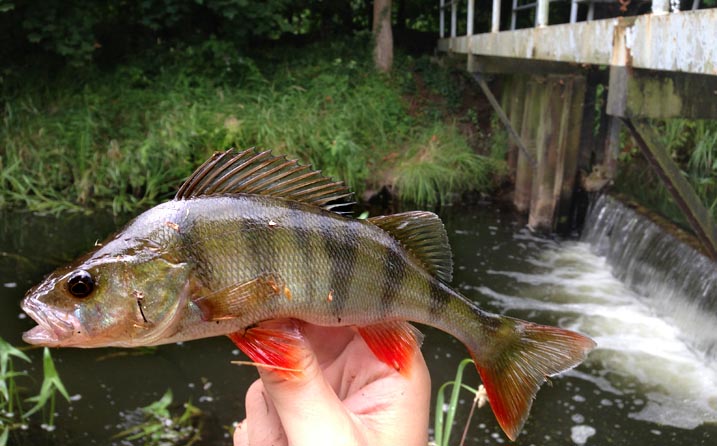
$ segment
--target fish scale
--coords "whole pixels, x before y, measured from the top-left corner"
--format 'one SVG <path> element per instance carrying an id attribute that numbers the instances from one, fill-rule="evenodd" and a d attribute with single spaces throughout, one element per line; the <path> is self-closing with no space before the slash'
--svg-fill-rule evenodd
<path id="1" fill-rule="evenodd" d="M 52 274 L 28 292 L 21 306 L 39 325 L 23 335 L 27 342 L 40 345 L 85 347 L 153 345 L 226 335 L 255 362 L 278 368 L 290 379 L 297 369 L 299 347 L 294 336 L 270 322 L 275 319 L 291 318 L 326 326 L 354 326 L 377 358 L 404 375 L 409 375 L 413 356 L 420 347 L 421 335 L 408 321 L 429 325 L 450 333 L 466 345 L 486 388 L 493 412 L 509 438 L 515 439 L 526 420 L 534 395 L 546 378 L 578 365 L 594 346 L 593 341 L 575 332 L 487 313 L 446 284 L 452 279 L 452 263 L 447 235 L 439 218 L 430 212 L 416 211 L 359 220 L 344 215 L 345 202 L 351 195 L 346 187 L 295 161 L 252 150 L 217 153 L 195 171 L 180 188 L 174 199 L 148 210 L 98 248 Z M 68 287 L 69 282 L 83 284 L 78 288 Z"/>

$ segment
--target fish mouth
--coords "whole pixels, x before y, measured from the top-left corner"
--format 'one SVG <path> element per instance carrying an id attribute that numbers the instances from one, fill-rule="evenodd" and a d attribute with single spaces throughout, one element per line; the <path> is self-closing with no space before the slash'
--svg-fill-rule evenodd
<path id="1" fill-rule="evenodd" d="M 41 346 L 53 347 L 67 345 L 67 340 L 73 335 L 80 323 L 75 316 L 71 314 L 59 314 L 55 312 L 44 312 L 38 307 L 36 303 L 29 299 L 25 299 L 21 304 L 21 308 L 39 325 L 23 333 L 23 341 L 30 344 Z"/>

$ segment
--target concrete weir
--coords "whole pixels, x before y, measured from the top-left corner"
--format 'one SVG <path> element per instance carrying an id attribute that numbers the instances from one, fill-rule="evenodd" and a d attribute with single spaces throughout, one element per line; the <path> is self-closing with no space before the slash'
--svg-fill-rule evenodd
<path id="1" fill-rule="evenodd" d="M 537 0 L 535 27 L 500 31 L 500 0 L 494 1 L 491 32 L 473 34 L 474 0 L 468 0 L 466 35 L 458 35 L 456 14 L 458 1 L 441 2 L 441 37 L 438 41 L 438 51 L 467 56 L 467 69 L 481 79 L 487 76 L 499 77 L 503 86 L 501 105 L 496 101 L 485 81 L 480 85 L 511 135 L 509 165 L 515 180 L 514 204 L 517 210 L 529 213 L 529 226 L 540 231 L 564 231 L 570 229 L 569 220 L 578 172 L 584 172 L 582 186 L 597 187 L 610 181 L 616 172 L 620 126 L 625 125 L 637 140 L 649 142 L 639 145 L 649 159 L 660 160 L 651 164 L 684 212 L 710 254 L 717 258 L 717 227 L 684 179 L 673 174 L 679 168 L 665 155 L 666 150 L 646 134 L 649 118 L 666 119 L 670 118 L 717 119 L 717 8 L 669 13 L 669 3 L 663 0 L 653 0 L 653 14 L 576 22 L 577 13 L 571 15 L 571 23 L 548 25 L 549 0 Z M 592 118 L 597 104 L 602 104 L 599 134 L 593 134 Z M 446 37 L 443 21 L 449 8 L 451 12 L 450 36 Z M 603 85 L 603 97 L 595 97 L 598 84 Z M 591 12 L 595 2 L 587 1 Z M 511 27 L 515 25 L 515 9 Z"/>

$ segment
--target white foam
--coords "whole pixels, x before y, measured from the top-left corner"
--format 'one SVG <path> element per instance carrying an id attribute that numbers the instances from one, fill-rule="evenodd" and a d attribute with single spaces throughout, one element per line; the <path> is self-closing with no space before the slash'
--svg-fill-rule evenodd
<path id="1" fill-rule="evenodd" d="M 516 295 L 503 294 L 485 286 L 475 288 L 488 297 L 503 311 L 529 311 L 555 314 L 563 327 L 581 331 L 596 340 L 598 347 L 589 357 L 590 367 L 604 367 L 602 376 L 623 376 L 637 381 L 647 397 L 645 404 L 629 415 L 633 418 L 683 428 L 693 428 L 703 423 L 717 423 L 717 367 L 703 354 L 693 349 L 683 333 L 667 317 L 659 315 L 644 297 L 633 292 L 612 275 L 605 259 L 592 253 L 588 244 L 581 242 L 569 242 L 561 245 L 549 244 L 540 257 L 528 259 L 537 268 L 535 273 L 520 273 L 509 271 L 491 270 L 489 274 L 510 277 L 516 284 Z M 573 442 L 582 444 L 595 432 L 588 426 L 573 426 Z M 601 382 L 599 387 L 620 395 L 619 384 Z M 573 370 L 572 375 L 595 382 L 596 377 Z M 530 236 L 520 235 L 517 239 L 532 240 Z"/>

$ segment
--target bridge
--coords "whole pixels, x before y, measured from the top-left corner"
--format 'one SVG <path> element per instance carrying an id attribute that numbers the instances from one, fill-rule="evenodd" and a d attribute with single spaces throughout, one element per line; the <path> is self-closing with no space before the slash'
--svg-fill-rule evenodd
<path id="1" fill-rule="evenodd" d="M 439 51 L 466 58 L 466 69 L 472 73 L 511 136 L 509 164 L 515 179 L 514 203 L 517 209 L 529 213 L 529 225 L 538 230 L 565 230 L 576 184 L 589 188 L 609 182 L 616 175 L 620 128 L 627 128 L 684 213 L 708 255 L 717 259 L 717 227 L 649 125 L 649 118 L 717 119 L 717 10 L 700 4 L 700 0 L 690 0 L 690 11 L 679 11 L 681 0 L 654 0 L 646 14 L 594 20 L 596 9 L 612 0 L 570 0 L 569 22 L 549 24 L 551 2 L 547 0 L 513 0 L 509 8 L 504 8 L 500 0 L 493 0 L 489 30 L 477 33 L 475 1 L 441 0 Z M 500 102 L 494 96 L 486 79 L 496 79 L 503 90 Z M 532 26 L 516 30 L 520 14 L 533 14 Z M 595 103 L 601 104 L 599 134 L 593 135 Z M 501 11 L 511 9 L 510 25 L 501 20 Z"/>

